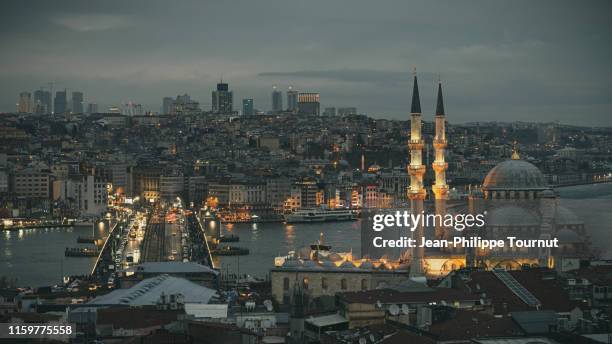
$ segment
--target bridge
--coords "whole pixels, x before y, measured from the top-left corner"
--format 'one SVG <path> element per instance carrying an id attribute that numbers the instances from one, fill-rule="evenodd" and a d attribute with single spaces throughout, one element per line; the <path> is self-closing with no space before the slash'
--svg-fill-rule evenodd
<path id="1" fill-rule="evenodd" d="M 104 279 L 110 272 L 110 265 L 113 265 L 113 255 L 114 247 L 116 247 L 117 241 L 117 234 L 122 231 L 129 221 L 132 216 L 127 216 L 125 217 L 119 217 L 119 221 L 112 225 L 107 237 L 106 238 L 92 269 L 91 275 L 100 279 Z"/>

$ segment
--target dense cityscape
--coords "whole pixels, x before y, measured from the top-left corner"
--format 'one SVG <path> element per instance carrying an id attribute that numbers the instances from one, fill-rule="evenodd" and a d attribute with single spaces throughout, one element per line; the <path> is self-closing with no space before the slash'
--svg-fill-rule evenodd
<path id="1" fill-rule="evenodd" d="M 328 0 L 290 1 L 109 0 L 7 1 L 0 6 L 0 313 L 0 343 L 157 344 L 612 344 L 612 86 L 611 1 L 408 1 Z"/>
<path id="2" fill-rule="evenodd" d="M 611 264 L 570 239 L 571 253 L 550 253 L 557 266 L 541 266 L 541 257 L 481 258 L 455 252 L 419 253 L 395 260 L 374 259 L 351 252 L 334 252 L 322 233 L 316 242 L 270 260 L 255 262 L 264 272 L 222 264 L 224 258 L 250 254 L 231 227 L 246 224 L 269 230 L 278 222 L 293 230 L 292 223 L 327 221 L 331 227 L 356 219 L 363 210 L 411 207 L 415 198 L 432 205 L 434 196 L 449 204 L 476 198 L 516 197 L 518 191 L 503 194 L 504 172 L 515 184 L 524 178 L 531 188 L 521 189 L 521 197 L 538 199 L 547 188 L 605 183 L 612 179 L 612 128 L 577 127 L 555 123 L 498 122 L 454 123 L 444 108 L 443 83 L 439 84 L 435 118 L 420 113 L 419 85 L 415 73 L 411 104 L 412 121 L 374 119 L 352 107 L 320 109 L 320 94 L 272 88 L 270 111 L 255 110 L 252 98 L 243 99 L 241 111 L 235 109 L 230 83 L 221 82 L 211 91 L 212 109 L 203 109 L 188 94 L 163 98 L 160 111 L 144 111 L 141 105 L 131 103 L 101 111 L 80 92 L 56 91 L 52 102 L 50 89 L 19 93 L 16 112 L 2 114 L 0 167 L 1 216 L 7 239 L 18 232 L 19 239 L 31 231 L 72 231 L 79 226 L 86 229 L 71 246 L 48 253 L 69 260 L 94 259 L 92 268 L 40 285 L 22 284 L 18 274 L 2 276 L 4 317 L 11 322 L 76 322 L 80 341 L 122 342 L 133 335 L 147 342 L 231 342 L 294 343 L 307 342 L 428 343 L 453 341 L 487 343 L 488 337 L 535 338 L 549 342 L 588 342 L 589 334 L 604 333 L 609 327 Z M 563 222 L 573 211 L 557 206 L 555 225 L 577 230 L 565 235 L 586 237 L 583 222 Z M 507 162 L 530 165 L 524 170 L 501 172 Z M 429 193 L 412 188 L 414 175 L 423 179 L 415 185 L 435 185 Z M 308 219 L 315 211 L 326 217 L 348 214 L 348 218 Z M 422 173 L 410 173 L 413 165 L 435 167 Z M 528 297 L 523 296 L 510 286 L 518 285 Z M 575 268 L 567 268 L 569 260 L 578 262 Z M 520 212 L 512 216 L 523 218 L 532 215 Z M 422 152 L 414 165 L 415 149 Z M 415 278 L 416 270 L 428 280 Z"/>

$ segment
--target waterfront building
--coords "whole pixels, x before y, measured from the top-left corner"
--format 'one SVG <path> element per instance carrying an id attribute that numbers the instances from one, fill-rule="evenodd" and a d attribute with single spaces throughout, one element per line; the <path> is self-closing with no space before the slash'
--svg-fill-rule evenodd
<path id="1" fill-rule="evenodd" d="M 285 207 L 287 209 L 312 208 L 316 207 L 320 204 L 317 201 L 317 196 L 319 192 L 319 188 L 315 180 L 309 179 L 304 179 L 293 184 L 291 190 L 291 195 Z"/>
<path id="2" fill-rule="evenodd" d="M 229 187 L 229 204 L 234 207 L 247 206 L 256 206 L 266 204 L 266 184 L 262 182 L 248 181 L 243 182 L 232 182 Z"/>
<path id="3" fill-rule="evenodd" d="M 90 174 L 71 175 L 66 179 L 55 180 L 53 183 L 53 196 L 54 200 L 60 200 L 66 202 L 70 208 L 78 212 L 81 216 L 90 217 L 99 216 L 107 212 L 108 206 L 108 199 L 109 183 L 105 180 Z"/>
<path id="4" fill-rule="evenodd" d="M 50 174 L 48 171 L 38 170 L 32 168 L 28 168 L 15 172 L 13 178 L 12 189 L 15 195 L 30 198 L 36 198 L 49 199 L 50 193 L 50 184 L 51 186 Z"/>
<path id="5" fill-rule="evenodd" d="M 298 110 L 299 114 L 309 116 L 320 116 L 320 97 L 319 93 L 298 93 Z"/>
<path id="6" fill-rule="evenodd" d="M 282 177 L 278 177 L 274 178 L 266 178 L 266 200 L 270 206 L 276 209 L 282 209 L 285 201 L 291 197 L 292 182 L 290 178 Z"/>
<path id="7" fill-rule="evenodd" d="M 224 206 L 229 204 L 230 195 L 230 185 L 229 181 L 223 180 L 217 181 L 212 181 L 208 183 L 208 196 L 207 200 L 209 200 L 219 206 Z"/>

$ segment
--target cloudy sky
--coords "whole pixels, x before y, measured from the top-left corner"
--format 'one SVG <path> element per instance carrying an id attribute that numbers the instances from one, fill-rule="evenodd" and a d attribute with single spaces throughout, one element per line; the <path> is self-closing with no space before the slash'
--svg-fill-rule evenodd
<path id="1" fill-rule="evenodd" d="M 19 91 L 32 91 L 53 81 L 57 88 L 84 91 L 86 102 L 95 102 L 105 107 L 130 101 L 144 104 L 148 110 L 159 111 L 162 97 L 187 93 L 210 109 L 210 92 L 221 77 L 234 92 L 234 106 L 239 108 L 242 98 L 253 97 L 257 109 L 269 110 L 272 84 L 284 89 L 290 85 L 299 90 L 320 92 L 322 106 L 357 106 L 359 111 L 375 117 L 407 118 L 410 99 L 410 72 L 415 65 L 419 73 L 424 114 L 431 116 L 434 105 L 435 84 L 439 74 L 444 84 L 446 107 L 450 122 L 482 120 L 506 120 L 559 121 L 563 123 L 612 126 L 612 22 L 609 18 L 612 8 L 611 1 L 393 1 L 329 0 L 289 1 L 101 1 L 95 4 L 89 1 L 3 1 L 0 7 L 0 111 L 14 111 Z"/>

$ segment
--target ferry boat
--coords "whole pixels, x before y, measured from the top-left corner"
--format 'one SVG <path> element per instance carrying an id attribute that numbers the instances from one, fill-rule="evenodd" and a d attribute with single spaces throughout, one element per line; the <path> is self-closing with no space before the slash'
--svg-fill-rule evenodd
<path id="1" fill-rule="evenodd" d="M 357 216 L 352 210 L 346 209 L 299 209 L 292 213 L 285 215 L 285 223 L 298 223 L 319 222 L 342 221 L 349 221 L 356 220 Z"/>

